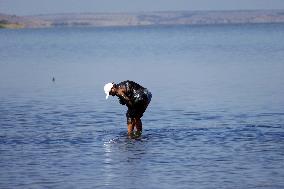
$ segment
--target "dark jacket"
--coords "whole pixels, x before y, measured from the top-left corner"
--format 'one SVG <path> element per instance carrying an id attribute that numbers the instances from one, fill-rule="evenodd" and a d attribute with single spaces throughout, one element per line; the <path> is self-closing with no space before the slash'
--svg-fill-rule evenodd
<path id="1" fill-rule="evenodd" d="M 132 81 L 127 80 L 120 83 L 116 84 L 116 87 L 123 88 L 125 89 L 125 94 L 130 100 L 134 107 L 135 106 L 142 106 L 149 103 L 151 99 L 152 95 L 151 94 L 147 89 L 140 85 Z M 126 105 L 125 104 L 130 108 L 127 102 L 123 96 L 120 96 L 118 95 L 119 100 L 122 105 Z"/>

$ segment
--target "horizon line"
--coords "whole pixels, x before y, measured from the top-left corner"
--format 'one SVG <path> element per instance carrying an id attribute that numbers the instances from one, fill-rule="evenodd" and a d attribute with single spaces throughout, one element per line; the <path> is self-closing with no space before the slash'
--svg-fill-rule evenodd
<path id="1" fill-rule="evenodd" d="M 27 14 L 15 14 L 0 12 L 0 14 L 3 14 L 15 16 L 24 16 L 22 17 L 29 16 L 50 15 L 58 15 L 77 14 L 133 14 L 146 13 L 150 13 L 177 12 L 245 12 L 264 11 L 284 11 L 283 7 L 278 9 L 229 9 L 211 10 L 202 9 L 198 10 L 164 10 L 146 11 L 95 11 L 89 12 L 91 11 L 79 12 L 64 12 L 46 13 Z"/>

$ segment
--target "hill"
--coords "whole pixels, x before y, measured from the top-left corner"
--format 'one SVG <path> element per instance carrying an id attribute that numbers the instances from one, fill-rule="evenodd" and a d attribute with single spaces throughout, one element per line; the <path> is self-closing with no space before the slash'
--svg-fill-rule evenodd
<path id="1" fill-rule="evenodd" d="M 284 10 L 255 10 L 253 11 L 174 11 L 152 12 L 126 13 L 91 13 L 59 14 L 36 15 L 23 17 L 0 14 L 0 25 L 15 24 L 23 28 L 53 27 L 56 26 L 93 26 L 97 27 L 118 26 L 137 26 L 160 25 L 183 25 L 206 24 L 232 24 L 255 23 L 284 23 Z"/>

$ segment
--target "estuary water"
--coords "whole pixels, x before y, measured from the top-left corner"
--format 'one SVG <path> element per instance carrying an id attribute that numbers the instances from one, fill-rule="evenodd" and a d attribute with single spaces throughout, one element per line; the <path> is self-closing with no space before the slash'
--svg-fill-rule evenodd
<path id="1" fill-rule="evenodd" d="M 115 189 L 150 188 L 161 189 L 184 188 L 284 188 L 284 24 L 246 24 L 238 25 L 131 27 L 94 28 L 90 27 L 71 27 L 43 29 L 0 30 L 0 188 L 104 188 Z M 133 80 L 152 91 L 153 98 L 143 118 L 143 135 L 138 139 L 129 139 L 126 135 L 126 107 L 119 104 L 117 98 L 105 99 L 103 87 L 106 82 L 119 82 L 125 80 Z"/>

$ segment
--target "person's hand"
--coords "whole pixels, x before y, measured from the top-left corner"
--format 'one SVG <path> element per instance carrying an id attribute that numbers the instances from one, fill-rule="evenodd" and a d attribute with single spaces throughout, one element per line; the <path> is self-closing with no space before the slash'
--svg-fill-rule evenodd
<path id="1" fill-rule="evenodd" d="M 122 105 L 126 104 L 128 107 L 132 106 L 132 102 L 130 101 L 129 97 L 127 97 L 123 91 L 124 90 L 119 90 L 121 89 L 117 90 L 117 97 L 118 95 L 121 99 L 122 97 L 122 100 L 124 104 Z"/>
<path id="2" fill-rule="evenodd" d="M 122 98 L 119 98 L 119 103 L 123 105 L 125 105 L 126 104 Z"/>
<path id="3" fill-rule="evenodd" d="M 122 89 L 118 89 L 117 91 L 117 95 L 120 96 L 124 96 L 124 93 Z"/>

